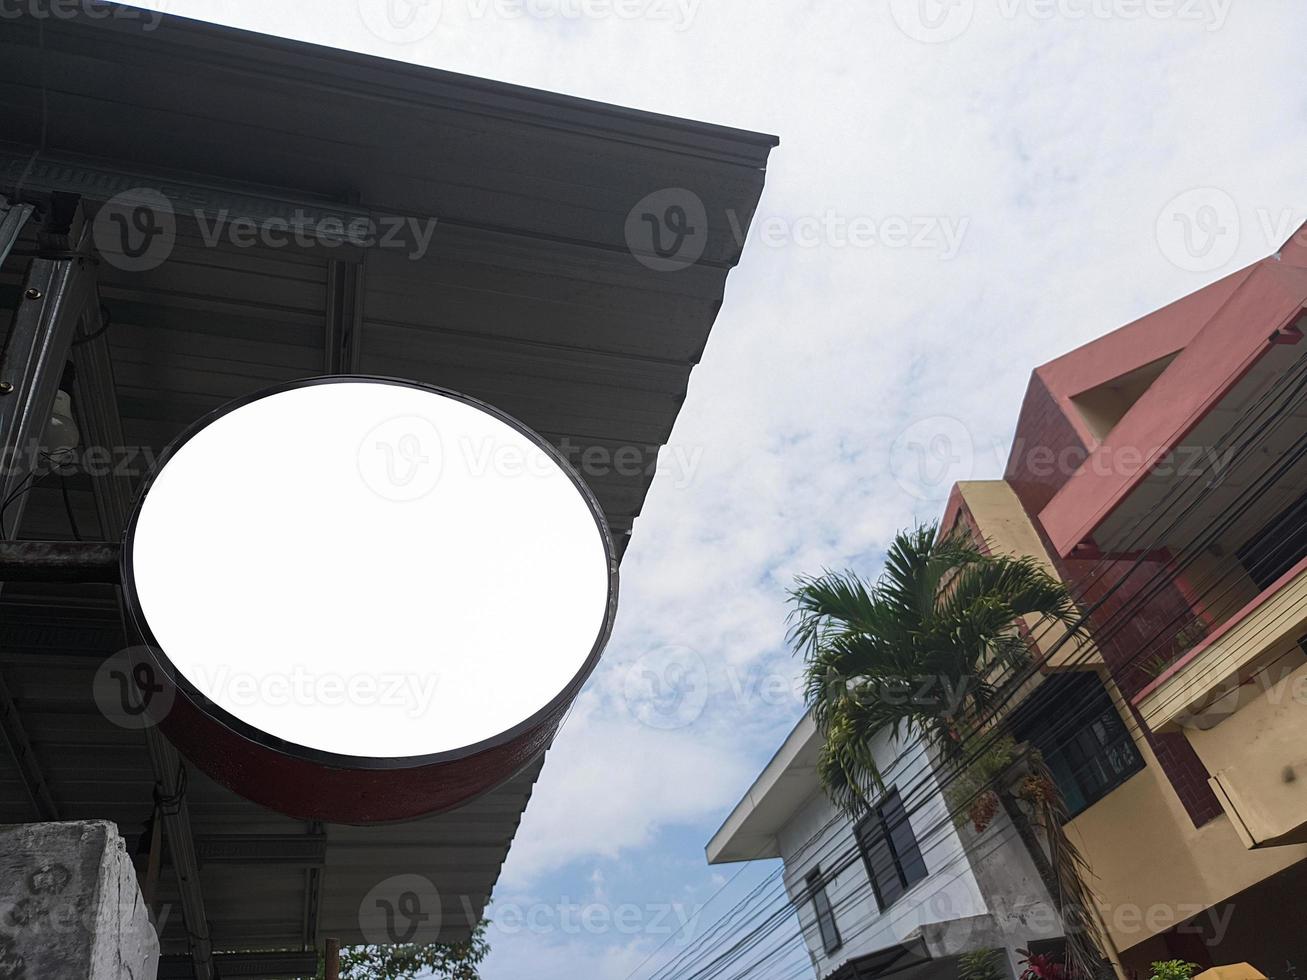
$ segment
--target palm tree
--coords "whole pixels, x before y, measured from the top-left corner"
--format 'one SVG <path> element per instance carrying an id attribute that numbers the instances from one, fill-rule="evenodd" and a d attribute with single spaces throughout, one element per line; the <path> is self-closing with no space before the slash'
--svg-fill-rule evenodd
<path id="1" fill-rule="evenodd" d="M 852 571 L 800 578 L 792 593 L 791 640 L 805 657 L 806 700 L 823 739 L 818 768 L 820 780 L 834 804 L 857 820 L 886 788 L 870 746 L 875 738 L 887 733 L 896 740 L 922 737 L 942 768 L 954 773 L 966 768 L 977 743 L 988 743 L 1002 726 L 1000 709 L 1032 660 L 1023 617 L 1048 617 L 1074 630 L 1081 618 L 1066 588 L 1032 559 L 987 555 L 964 534 L 939 535 L 934 525 L 900 533 L 889 548 L 882 577 L 869 588 Z M 989 788 L 1010 817 L 1066 927 L 1068 965 L 1081 976 L 1112 975 L 1087 923 L 1092 897 L 1083 883 L 1084 862 L 1062 832 L 1066 809 L 1038 754 L 1030 751 L 1022 762 L 1034 772 L 1032 800 L 1049 850 L 1046 854 L 1033 823 L 1004 778 L 996 778 Z"/>

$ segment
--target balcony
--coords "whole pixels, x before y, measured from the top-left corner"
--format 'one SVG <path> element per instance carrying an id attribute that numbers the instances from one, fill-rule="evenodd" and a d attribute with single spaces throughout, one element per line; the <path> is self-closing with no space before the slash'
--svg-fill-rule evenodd
<path id="1" fill-rule="evenodd" d="M 1307 558 L 1302 558 L 1178 659 L 1133 699 L 1145 723 L 1155 731 L 1183 731 L 1211 774 L 1210 783 L 1247 848 L 1307 841 L 1307 659 L 1301 642 L 1307 631 Z"/>

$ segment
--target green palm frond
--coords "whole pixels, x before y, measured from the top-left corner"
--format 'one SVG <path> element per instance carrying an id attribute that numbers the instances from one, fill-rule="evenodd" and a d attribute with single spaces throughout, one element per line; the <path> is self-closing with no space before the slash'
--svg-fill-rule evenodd
<path id="1" fill-rule="evenodd" d="M 888 549 L 883 573 L 873 585 L 866 585 L 852 570 L 799 578 L 791 594 L 790 641 L 805 658 L 805 696 L 829 750 L 823 772 L 840 780 L 838 796 L 857 805 L 859 791 L 878 786 L 881 778 L 866 747 L 877 736 L 905 737 L 911 729 L 945 749 L 999 700 L 1003 689 L 999 679 L 1030 663 L 1030 646 L 1023 632 L 1025 616 L 1043 616 L 1071 624 L 1078 613 L 1065 588 L 1032 559 L 989 555 L 962 532 L 941 536 L 934 526 L 924 525 L 898 534 Z"/>
<path id="2" fill-rule="evenodd" d="M 827 635 L 843 632 L 863 632 L 875 628 L 876 609 L 872 596 L 855 573 L 824 570 L 819 577 L 800 577 L 790 595 L 794 607 L 789 615 L 792 625 L 789 636 L 791 643 L 804 652 L 816 650 Z"/>
<path id="3" fill-rule="evenodd" d="M 1096 974 L 1101 956 L 1096 937 L 1096 928 L 1091 912 L 1095 898 L 1085 882 L 1090 870 L 1086 860 L 1065 832 L 1064 826 L 1069 818 L 1061 793 L 1053 792 L 1043 797 L 1036 807 L 1036 814 L 1049 846 L 1049 862 L 1056 873 L 1060 894 L 1056 899 L 1066 925 L 1067 959 L 1073 975 L 1091 977 Z M 1027 760 L 1036 776 L 1050 786 L 1054 785 L 1051 773 L 1038 752 L 1028 754 Z"/>
<path id="4" fill-rule="evenodd" d="M 1032 659 L 1028 620 L 1046 619 L 1064 624 L 1075 638 L 1082 619 L 1066 588 L 1033 559 L 989 554 L 963 533 L 940 536 L 932 525 L 901 532 L 888 548 L 882 576 L 870 587 L 850 570 L 800 578 L 792 592 L 790 641 L 805 660 L 805 698 L 822 738 L 817 774 L 829 798 L 846 813 L 859 817 L 886 788 L 872 748 L 877 738 L 922 738 L 944 759 L 961 766 L 968 738 L 986 727 Z M 1060 910 L 1087 923 L 1092 896 L 1084 883 L 1084 861 L 1061 829 L 1066 815 L 1059 793 L 1053 792 L 1041 803 L 1038 818 L 1048 840 L 1052 870 L 1042 876 Z M 1085 928 L 1068 937 L 1069 960 L 1075 974 L 1089 977 L 1101 962 L 1092 930 Z M 1035 770 L 1047 785 L 1053 785 L 1041 760 L 1034 759 Z"/>

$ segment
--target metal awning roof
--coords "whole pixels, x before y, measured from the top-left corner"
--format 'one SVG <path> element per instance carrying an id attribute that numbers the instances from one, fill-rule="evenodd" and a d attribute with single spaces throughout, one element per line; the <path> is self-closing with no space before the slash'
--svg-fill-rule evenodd
<path id="1" fill-rule="evenodd" d="M 188 424 L 225 401 L 280 381 L 337 371 L 395 375 L 436 383 L 493 403 L 573 452 L 634 447 L 641 465 L 584 471 L 623 549 L 709 333 L 761 190 L 772 137 L 614 107 L 165 16 L 151 32 L 135 20 L 18 18 L 0 36 L 0 191 L 11 191 L 22 174 L 27 196 L 53 190 L 81 192 L 90 211 L 118 189 L 149 185 L 208 215 L 304 206 L 329 212 L 438 219 L 429 251 L 417 259 L 402 249 L 209 245 L 202 225 L 179 219 L 177 246 L 162 266 L 137 273 L 101 263 L 99 292 L 112 317 L 109 337 L 126 446 L 115 460 L 140 478 L 150 458 Z M 357 910 L 367 891 L 389 875 L 416 872 L 431 878 L 444 897 L 442 936 L 463 937 L 484 908 L 544 757 L 518 776 L 464 808 L 415 822 L 378 827 L 310 826 L 270 812 L 191 771 L 188 796 L 210 926 L 217 949 L 300 947 L 330 935 L 361 942 Z M 112 818 L 131 841 L 151 811 L 153 778 L 144 738 L 107 722 L 91 698 L 94 670 L 123 640 L 106 586 L 6 585 L 0 622 L 0 674 L 62 818 Z M 704 203 L 708 236 L 702 258 L 677 272 L 656 272 L 634 258 L 623 237 L 628 213 L 647 194 L 669 186 L 693 192 Z M 56 480 L 33 489 L 21 536 L 56 539 L 70 536 Z M 0 823 L 37 819 L 11 755 L 0 751 Z M 28 260 L 29 237 L 0 269 L 0 328 L 6 331 Z M 172 876 L 165 873 L 160 899 L 173 905 L 162 931 L 165 953 L 183 953 L 188 943 Z M 94 538 L 98 522 L 86 477 L 69 480 L 82 534 Z"/>
<path id="2" fill-rule="evenodd" d="M 824 980 L 871 980 L 901 974 L 914 968 L 934 963 L 925 943 L 920 937 L 908 939 L 901 943 L 846 960 Z M 930 973 L 947 971 L 916 971 L 922 979 Z"/>

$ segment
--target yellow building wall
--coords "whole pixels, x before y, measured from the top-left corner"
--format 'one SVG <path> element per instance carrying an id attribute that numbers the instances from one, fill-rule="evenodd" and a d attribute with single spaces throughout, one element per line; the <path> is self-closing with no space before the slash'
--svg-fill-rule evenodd
<path id="1" fill-rule="evenodd" d="M 991 553 L 1035 558 L 1052 578 L 1060 578 L 1036 530 L 1030 521 L 1011 487 L 1004 481 L 961 481 L 957 487 Z M 1099 665 L 1103 664 L 1101 656 L 1092 645 L 1077 641 L 1065 645 L 1049 658 L 1047 666 L 1054 670 L 1070 665 L 1082 666 L 1086 660 Z M 1042 624 L 1035 630 L 1034 617 L 1027 617 L 1028 623 L 1037 634 L 1041 646 L 1048 648 L 1066 634 L 1066 628 L 1060 624 Z"/>
<path id="2" fill-rule="evenodd" d="M 1097 895 L 1107 929 L 1117 948 L 1124 951 L 1306 858 L 1307 845 L 1288 845 L 1249 851 L 1225 814 L 1196 829 L 1114 684 L 1108 679 L 1101 657 L 1096 655 L 1084 666 L 1099 672 L 1139 750 L 1146 767 L 1067 824 L 1067 832 L 1092 869 L 1088 883 Z M 1032 555 L 1058 576 L 1034 528 L 1011 487 L 1003 481 L 971 481 L 957 486 L 980 530 L 996 553 Z"/>
<path id="3" fill-rule="evenodd" d="M 1256 598 L 1260 591 L 1254 581 L 1239 567 L 1232 567 L 1229 558 L 1219 558 L 1207 552 L 1203 552 L 1189 559 L 1184 576 L 1193 593 L 1204 597 L 1208 616 L 1217 624 L 1226 620 Z"/>
<path id="4" fill-rule="evenodd" d="M 1216 782 L 1215 788 L 1247 846 L 1273 844 L 1282 841 L 1302 841 L 1307 820 L 1307 658 L 1296 645 L 1280 655 L 1276 662 L 1237 690 L 1237 703 L 1229 705 L 1230 713 L 1209 730 L 1188 729 L 1184 732 Z"/>

